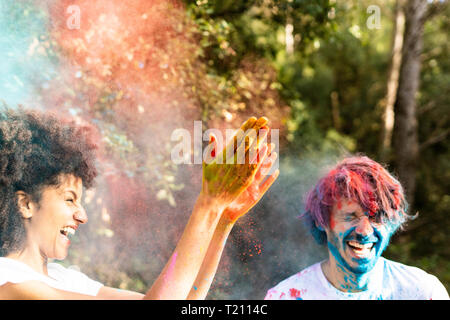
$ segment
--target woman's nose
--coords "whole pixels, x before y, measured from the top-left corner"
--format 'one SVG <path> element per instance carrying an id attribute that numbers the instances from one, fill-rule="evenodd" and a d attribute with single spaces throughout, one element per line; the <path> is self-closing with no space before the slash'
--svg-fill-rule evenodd
<path id="1" fill-rule="evenodd" d="M 86 212 L 82 206 L 79 206 L 74 214 L 74 219 L 80 223 L 85 223 L 89 220 L 88 219 Z"/>

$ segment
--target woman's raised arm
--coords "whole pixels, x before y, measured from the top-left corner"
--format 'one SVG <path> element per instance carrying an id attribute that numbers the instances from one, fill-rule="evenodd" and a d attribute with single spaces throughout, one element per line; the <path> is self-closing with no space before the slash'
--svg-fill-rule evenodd
<path id="1" fill-rule="evenodd" d="M 258 168 L 258 164 L 248 161 L 253 151 L 259 148 L 260 142 L 255 136 L 247 135 L 248 130 L 253 129 L 256 133 L 269 121 L 263 117 L 259 119 L 252 117 L 245 122 L 231 141 L 215 159 L 209 164 L 203 163 L 203 174 L 202 189 L 191 216 L 175 249 L 166 265 L 156 281 L 144 297 L 148 299 L 186 299 L 194 285 L 216 229 L 225 209 L 234 201 L 252 184 Z M 245 154 L 246 163 L 238 163 L 236 154 Z M 216 270 L 208 275 L 213 277 Z M 221 224 L 220 229 L 227 233 Z M 220 158 L 224 161 L 216 161 Z M 215 237 L 221 238 L 221 234 Z"/>
<path id="2" fill-rule="evenodd" d="M 189 300 L 200 299 L 205 299 L 217 270 L 220 259 L 228 237 L 237 220 L 248 212 L 262 197 L 278 177 L 279 173 L 278 169 L 269 175 L 264 174 L 269 171 L 273 166 L 277 157 L 276 153 L 272 151 L 273 145 L 268 146 L 265 142 L 261 149 L 257 172 L 250 186 L 224 210 L 215 232 L 200 270 L 188 297 Z"/>

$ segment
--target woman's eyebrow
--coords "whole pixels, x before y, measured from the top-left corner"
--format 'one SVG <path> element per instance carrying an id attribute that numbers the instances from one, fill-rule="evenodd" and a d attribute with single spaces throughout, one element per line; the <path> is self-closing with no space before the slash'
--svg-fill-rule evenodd
<path id="1" fill-rule="evenodd" d="M 72 193 L 75 199 L 79 198 L 78 197 L 78 194 L 72 189 L 67 189 L 64 191 Z"/>

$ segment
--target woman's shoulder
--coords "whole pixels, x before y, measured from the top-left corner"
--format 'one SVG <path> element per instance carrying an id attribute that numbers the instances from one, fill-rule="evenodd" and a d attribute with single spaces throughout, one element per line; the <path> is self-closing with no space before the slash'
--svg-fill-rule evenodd
<path id="1" fill-rule="evenodd" d="M 47 264 L 48 272 L 49 276 L 57 281 L 58 285 L 64 289 L 70 291 L 77 292 L 90 295 L 96 295 L 103 284 L 97 281 L 93 280 L 87 275 L 79 270 L 79 268 L 75 266 L 66 267 L 56 262 L 52 262 Z"/>
<path id="2" fill-rule="evenodd" d="M 10 288 L 16 287 L 20 289 L 20 287 L 10 285 L 27 284 L 27 291 L 40 286 L 39 283 L 55 289 L 78 293 L 93 296 L 95 296 L 103 285 L 99 282 L 93 280 L 81 272 L 72 268 L 67 268 L 60 264 L 55 262 L 47 263 L 48 276 L 38 273 L 29 266 L 19 261 L 10 258 L 0 257 L 0 289 L 9 285 Z"/>
<path id="3" fill-rule="evenodd" d="M 48 273 L 51 278 L 60 281 L 67 281 L 68 279 L 72 279 L 75 281 L 88 278 L 85 274 L 80 271 L 76 266 L 72 266 L 66 267 L 61 264 L 57 262 L 48 262 L 47 267 Z"/>
<path id="4" fill-rule="evenodd" d="M 42 282 L 43 277 L 33 270 L 32 268 L 21 262 L 16 260 L 4 257 L 0 257 L 0 286 L 1 286 L 9 282 L 12 283 L 19 283 L 27 281 L 36 280 L 41 280 Z"/>

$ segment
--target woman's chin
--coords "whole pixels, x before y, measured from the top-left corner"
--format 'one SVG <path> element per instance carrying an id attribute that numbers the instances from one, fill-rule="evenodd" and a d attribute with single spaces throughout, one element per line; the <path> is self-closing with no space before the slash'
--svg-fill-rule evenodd
<path id="1" fill-rule="evenodd" d="M 50 259 L 57 260 L 63 260 L 67 257 L 68 253 L 68 250 L 60 249 L 58 252 L 54 252 L 51 256 L 49 254 L 48 258 Z"/>
<path id="2" fill-rule="evenodd" d="M 57 256 L 50 259 L 55 260 L 61 261 L 65 259 L 67 257 L 65 256 Z"/>

